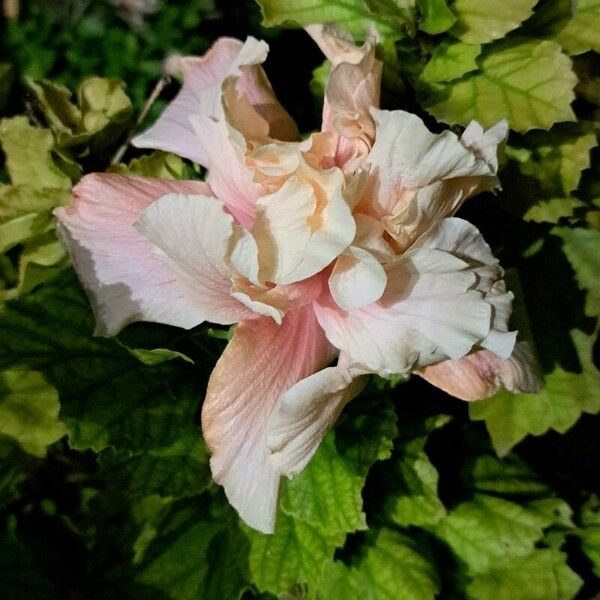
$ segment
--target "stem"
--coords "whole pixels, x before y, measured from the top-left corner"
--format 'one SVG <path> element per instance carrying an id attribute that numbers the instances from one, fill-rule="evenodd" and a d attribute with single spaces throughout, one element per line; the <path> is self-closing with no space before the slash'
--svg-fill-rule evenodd
<path id="1" fill-rule="evenodd" d="M 112 158 L 110 164 L 114 165 L 120 162 L 128 148 L 134 133 L 144 120 L 156 100 L 162 92 L 164 88 L 170 81 L 170 77 L 163 75 L 157 82 L 149 96 L 146 100 L 133 127 L 130 131 L 126 139 L 116 152 Z"/>

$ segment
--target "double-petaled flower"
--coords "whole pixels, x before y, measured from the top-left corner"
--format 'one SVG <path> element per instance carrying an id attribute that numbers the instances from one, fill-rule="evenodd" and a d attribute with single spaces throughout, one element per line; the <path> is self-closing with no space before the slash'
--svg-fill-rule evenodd
<path id="1" fill-rule="evenodd" d="M 513 390 L 532 390 L 537 382 L 526 351 L 515 343 L 516 332 L 507 331 L 512 295 L 505 288 L 502 270 L 475 226 L 452 216 L 469 196 L 498 187 L 496 150 L 507 132 L 504 122 L 487 131 L 472 122 L 460 138 L 448 131 L 433 135 L 415 114 L 378 109 L 381 68 L 372 40 L 358 48 L 337 32 L 316 25 L 308 29 L 333 65 L 325 92 L 322 130 L 301 141 L 295 124 L 276 99 L 260 65 L 266 57 L 268 45 L 256 40 L 219 39 L 202 58 L 181 58 L 184 86 L 154 126 L 134 141 L 137 146 L 171 151 L 207 168 L 207 181 L 173 181 L 105 174 L 88 175 L 75 189 L 72 205 L 56 211 L 64 241 L 93 304 L 99 335 L 112 335 L 127 324 L 140 319 L 189 328 L 206 321 L 223 325 L 238 324 L 210 379 L 202 411 L 202 428 L 210 450 L 212 473 L 244 520 L 261 531 L 273 532 L 280 477 L 299 474 L 347 402 L 359 392 L 368 373 L 390 374 L 415 372 L 455 396 L 469 400 L 491 395 L 501 383 Z"/>

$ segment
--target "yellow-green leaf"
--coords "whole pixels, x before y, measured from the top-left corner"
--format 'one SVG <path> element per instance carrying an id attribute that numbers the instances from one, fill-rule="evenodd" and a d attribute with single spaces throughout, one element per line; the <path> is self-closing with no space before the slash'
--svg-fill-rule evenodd
<path id="1" fill-rule="evenodd" d="M 526 19 L 533 14 L 533 8 L 538 0 L 488 0 L 484 2 L 477 0 L 457 0 L 453 3 L 452 8 L 457 17 L 457 21 L 450 32 L 464 42 L 473 44 L 486 43 L 503 37 L 510 31 L 516 28 Z"/>
<path id="2" fill-rule="evenodd" d="M 580 54 L 592 50 L 600 53 L 600 0 L 578 0 L 574 5 L 574 17 L 566 25 L 555 37 L 554 39 L 562 45 L 569 54 L 574 55 Z"/>
<path id="3" fill-rule="evenodd" d="M 578 330 L 573 330 L 570 335 L 578 351 L 581 367 L 579 372 L 566 371 L 562 366 L 556 366 L 552 372 L 546 375 L 543 389 L 537 394 L 513 394 L 505 390 L 501 390 L 491 398 L 469 404 L 469 414 L 472 420 L 484 420 L 496 451 L 503 456 L 521 440 L 529 434 L 539 436 L 551 429 L 564 433 L 577 421 L 583 412 L 594 414 L 600 410 L 600 373 L 593 364 L 592 355 L 593 338 Z"/>
<path id="4" fill-rule="evenodd" d="M 468 600 L 515 600 L 519 598 L 530 600 L 572 600 L 583 585 L 583 581 L 567 564 L 567 556 L 555 549 L 535 549 L 526 556 L 517 558 L 518 560 L 500 557 L 489 571 L 474 578 L 467 588 Z"/>
<path id="5" fill-rule="evenodd" d="M 397 30 L 407 20 L 411 18 L 414 5 L 414 0 L 257 0 L 263 12 L 263 24 L 268 27 L 275 26 L 301 27 L 315 23 L 336 23 L 357 36 L 363 36 L 371 23 L 376 23 L 384 30 Z"/>
<path id="6" fill-rule="evenodd" d="M 322 600 L 347 600 L 351 599 L 372 600 L 434 600 L 440 590 L 440 584 L 434 561 L 408 536 L 389 529 L 371 528 L 358 554 L 348 566 L 336 561 L 317 590 L 317 599 Z"/>
<path id="7" fill-rule="evenodd" d="M 53 136 L 50 131 L 31 126 L 26 117 L 20 116 L 9 119 L 0 120 L 0 144 L 6 156 L 6 168 L 13 184 L 18 185 L 27 185 L 37 188 L 54 188 L 67 189 L 71 187 L 71 179 L 61 171 L 55 163 L 51 154 L 54 144 Z"/>
<path id="8" fill-rule="evenodd" d="M 481 46 L 448 40 L 443 40 L 436 48 L 431 58 L 420 75 L 423 81 L 433 83 L 451 81 L 457 79 L 470 72 L 479 69 L 476 60 L 481 51 Z"/>
<path id="9" fill-rule="evenodd" d="M 491 126 L 503 118 L 507 118 L 512 129 L 524 132 L 534 128 L 548 129 L 556 122 L 576 120 L 570 104 L 575 98 L 573 90 L 577 79 L 571 68 L 571 61 L 562 53 L 559 44 L 547 41 L 525 41 L 491 49 L 479 58 L 480 69 L 444 87 L 441 91 L 424 100 L 425 107 L 438 119 L 447 123 L 467 125 L 474 118 L 486 126 Z"/>
<path id="10" fill-rule="evenodd" d="M 417 5 L 422 15 L 422 19 L 420 23 L 420 29 L 432 35 L 443 33 L 452 27 L 457 20 L 455 15 L 449 8 L 445 0 L 417 0 Z"/>
<path id="11" fill-rule="evenodd" d="M 25 451 L 36 456 L 44 456 L 48 445 L 52 444 L 66 434 L 66 427 L 58 418 L 60 407 L 57 391 L 44 378 L 41 374 L 34 371 L 9 370 L 0 373 L 0 435 L 8 437 L 18 442 Z"/>

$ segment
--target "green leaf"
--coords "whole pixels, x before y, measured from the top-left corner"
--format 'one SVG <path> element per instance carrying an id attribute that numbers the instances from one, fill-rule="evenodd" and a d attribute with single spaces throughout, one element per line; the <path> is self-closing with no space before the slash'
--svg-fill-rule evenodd
<path id="1" fill-rule="evenodd" d="M 0 591 L 3 597 L 9 600 L 47 600 L 56 596 L 56 591 L 45 574 L 37 565 L 30 549 L 19 541 L 11 531 L 6 535 L 0 536 Z"/>
<path id="2" fill-rule="evenodd" d="M 127 165 L 121 164 L 112 166 L 108 171 L 126 175 L 135 175 L 165 179 L 178 179 L 182 178 L 184 170 L 184 163 L 182 159 L 175 155 L 160 151 L 157 151 L 133 160 Z"/>
<path id="3" fill-rule="evenodd" d="M 263 16 L 263 25 L 269 27 L 275 26 L 302 27 L 315 23 L 334 23 L 340 25 L 353 34 L 359 37 L 364 35 L 371 23 L 375 22 L 385 31 L 399 31 L 404 23 L 410 21 L 414 4 L 413 0 L 262 0 L 258 0 Z"/>
<path id="4" fill-rule="evenodd" d="M 21 244 L 34 237 L 47 232 L 53 228 L 53 219 L 51 214 L 47 212 L 41 213 L 31 213 L 16 217 L 0 224 L 0 253 L 3 253 L 17 245 Z"/>
<path id="5" fill-rule="evenodd" d="M 71 189 L 71 180 L 55 163 L 51 154 L 54 144 L 53 136 L 50 131 L 34 127 L 29 124 L 26 117 L 15 117 L 10 119 L 4 119 L 0 121 L 0 144 L 6 156 L 6 167 L 13 184 L 18 185 L 29 185 L 38 188 L 48 188 Z"/>
<path id="6" fill-rule="evenodd" d="M 38 188 L 27 185 L 2 185 L 0 188 L 0 222 L 8 219 L 33 213 L 37 213 L 51 210 L 55 207 L 67 204 L 71 200 L 71 195 L 68 189 L 48 189 Z"/>
<path id="7" fill-rule="evenodd" d="M 270 536 L 253 531 L 247 531 L 250 542 L 249 560 L 251 579 L 261 590 L 277 594 L 286 592 L 290 593 L 307 583 L 310 590 L 317 586 L 327 565 L 332 562 L 335 549 L 343 543 L 344 535 L 330 535 L 307 523 L 289 516 L 281 512 L 278 517 L 276 533 Z"/>
<path id="8" fill-rule="evenodd" d="M 154 366 L 170 360 L 180 359 L 191 364 L 195 364 L 191 358 L 180 352 L 158 347 L 157 349 L 128 349 L 131 354 L 145 365 Z"/>
<path id="9" fill-rule="evenodd" d="M 0 315 L 0 368 L 23 364 L 42 371 L 50 383 L 58 389 L 62 406 L 61 419 L 68 427 L 71 446 L 80 449 L 92 448 L 97 451 L 112 445 L 119 449 L 137 452 L 153 449 L 167 449 L 184 437 L 200 434 L 196 422 L 198 409 L 202 396 L 201 382 L 213 366 L 215 357 L 208 353 L 200 366 L 192 368 L 183 361 L 172 361 L 151 367 L 143 364 L 116 340 L 91 337 L 93 326 L 87 301 L 69 273 L 18 300 L 7 303 Z"/>
<path id="10" fill-rule="evenodd" d="M 600 231 L 580 228 L 564 228 L 553 228 L 552 233 L 563 239 L 563 250 L 574 269 L 577 282 L 580 288 L 587 290 L 585 310 L 587 315 L 594 317 L 600 317 Z"/>
<path id="11" fill-rule="evenodd" d="M 581 540 L 581 546 L 583 551 L 592 563 L 594 572 L 600 578 L 600 501 L 597 496 L 592 495 L 583 506 L 581 510 L 581 523 L 582 527 L 579 531 L 579 536 Z"/>
<path id="12" fill-rule="evenodd" d="M 17 285 L 14 289 L 8 290 L 3 294 L 5 299 L 13 298 L 30 291 L 42 283 L 49 281 L 61 273 L 68 265 L 68 258 L 63 246 L 58 240 L 54 231 L 50 231 L 27 240 L 19 257 L 19 268 Z"/>
<path id="13" fill-rule="evenodd" d="M 133 453 L 127 450 L 117 451 L 111 448 L 100 453 L 101 474 L 111 487 L 120 490 L 127 490 L 128 496 L 134 498 L 148 496 L 154 494 L 164 498 L 180 498 L 203 492 L 211 482 L 208 451 L 198 432 L 188 432 L 169 447 L 153 449 L 140 453 Z"/>
<path id="14" fill-rule="evenodd" d="M 433 600 L 441 588 L 432 558 L 426 555 L 416 542 L 406 535 L 387 529 L 371 528 L 365 541 L 360 548 L 358 557 L 354 557 L 349 566 L 336 561 L 319 588 L 317 596 L 320 600 L 344 600 L 348 598 L 358 598 L 366 600 Z"/>
<path id="15" fill-rule="evenodd" d="M 455 15 L 448 7 L 446 0 L 417 0 L 417 5 L 422 15 L 422 19 L 420 23 L 420 29 L 429 34 L 436 35 L 444 32 L 451 28 L 457 20 Z"/>
<path id="16" fill-rule="evenodd" d="M 578 0 L 575 4 L 574 17 L 566 25 L 555 37 L 554 39 L 562 45 L 569 54 L 574 55 L 580 54 L 592 50 L 600 53 L 600 31 L 598 27 L 600 20 L 600 0 Z"/>
<path id="17" fill-rule="evenodd" d="M 323 441 L 317 453 L 303 473 L 298 477 L 286 483 L 281 500 L 281 509 L 288 514 L 317 527 L 323 532 L 334 536 L 339 533 L 350 532 L 367 528 L 362 506 L 361 490 L 364 484 L 364 474 L 357 473 L 352 464 L 341 459 L 336 447 L 334 435 L 329 435 Z"/>
<path id="18" fill-rule="evenodd" d="M 555 198 L 540 200 L 527 209 L 523 216 L 524 220 L 540 223 L 557 223 L 560 219 L 565 218 L 572 217 L 577 209 L 585 208 L 587 206 L 584 202 L 572 197 Z"/>
<path id="19" fill-rule="evenodd" d="M 27 452 L 36 456 L 45 456 L 47 446 L 55 442 L 66 434 L 66 427 L 58 418 L 60 407 L 57 392 L 44 378 L 41 374 L 34 371 L 9 371 L 0 372 L 0 435 L 16 441 Z"/>
<path id="20" fill-rule="evenodd" d="M 0 509 L 3 509 L 11 503 L 18 499 L 20 495 L 20 485 L 27 477 L 28 473 L 27 462 L 24 458 L 26 456 L 21 450 L 16 442 L 12 442 L 7 438 L 0 438 Z"/>
<path id="21" fill-rule="evenodd" d="M 550 493 L 547 485 L 521 460 L 512 453 L 501 460 L 493 455 L 479 455 L 475 460 L 470 474 L 473 490 L 490 494 L 495 494 L 515 496 L 520 495 L 528 497 L 541 495 L 545 496 Z"/>
<path id="22" fill-rule="evenodd" d="M 574 121 L 575 117 L 570 105 L 575 96 L 573 91 L 577 79 L 571 68 L 571 61 L 562 53 L 559 44 L 547 41 L 521 41 L 493 47 L 482 55 L 479 60 L 480 70 L 449 84 L 423 100 L 425 107 L 437 118 L 446 123 L 467 125 L 474 118 L 486 126 L 491 126 L 503 118 L 507 118 L 512 129 L 523 132 L 536 128 L 547 129 L 558 121 Z"/>
<path id="23" fill-rule="evenodd" d="M 393 438 L 396 432 L 394 407 L 386 399 L 373 397 L 367 402 L 350 404 L 336 426 L 324 439 L 314 457 L 301 475 L 285 484 L 282 495 L 281 510 L 291 516 L 314 526 L 324 533 L 333 537 L 366 528 L 361 493 L 367 473 L 374 462 L 389 457 Z"/>
<path id="24" fill-rule="evenodd" d="M 373 463 L 389 457 L 396 432 L 395 412 L 389 400 L 379 394 L 351 403 L 345 410 L 333 431 L 328 434 L 304 472 L 294 480 L 285 482 L 275 534 L 267 536 L 249 531 L 251 545 L 250 562 L 253 579 L 261 589 L 278 593 L 291 590 L 296 584 L 308 584 L 310 590 L 314 588 L 327 564 L 332 562 L 335 548 L 341 545 L 347 533 L 366 528 L 361 493 L 368 472 Z M 312 557 L 318 547 L 317 556 Z"/>
<path id="25" fill-rule="evenodd" d="M 399 437 L 396 443 L 397 449 L 392 460 L 392 468 L 388 476 L 390 489 L 386 496 L 385 515 L 398 525 L 405 527 L 412 525 L 418 526 L 435 525 L 446 515 L 446 510 L 438 496 L 438 473 L 425 452 L 425 445 L 431 432 L 447 423 L 450 417 L 440 415 L 426 420 L 411 423 L 406 417 L 401 424 Z"/>
<path id="26" fill-rule="evenodd" d="M 452 6 L 453 11 L 458 19 L 451 32 L 463 42 L 474 44 L 486 43 L 503 37 L 510 31 L 516 28 L 526 19 L 533 14 L 533 8 L 538 0 L 489 0 L 484 4 L 476 0 L 455 0 Z"/>
<path id="27" fill-rule="evenodd" d="M 546 375 L 543 389 L 537 394 L 513 394 L 503 389 L 492 397 L 469 405 L 469 413 L 471 420 L 484 420 L 492 441 L 493 445 L 498 454 L 502 456 L 529 434 L 539 436 L 551 429 L 564 433 L 577 421 L 583 412 L 594 414 L 600 410 L 600 373 L 593 364 L 592 355 L 593 338 L 577 330 L 573 330 L 570 337 L 578 351 L 581 368 L 580 372 L 569 372 L 558 364 L 552 372 Z"/>
<path id="28" fill-rule="evenodd" d="M 319 103 L 317 104 L 322 105 L 327 83 L 331 70 L 331 63 L 329 60 L 326 60 L 312 71 L 312 78 L 310 82 L 310 88 L 314 98 Z"/>
<path id="29" fill-rule="evenodd" d="M 10 91 L 12 86 L 13 78 L 13 71 L 11 65 L 4 63 L 0 63 L 0 114 L 3 110 L 8 102 Z"/>
<path id="30" fill-rule="evenodd" d="M 173 600 L 197 600 L 201 598 L 213 598 L 221 600 L 237 600 L 246 587 L 245 576 L 246 569 L 245 560 L 247 543 L 242 534 L 231 519 L 212 519 L 205 498 L 194 497 L 176 504 L 156 527 L 158 533 L 144 554 L 136 579 L 140 583 L 160 591 Z"/>
<path id="31" fill-rule="evenodd" d="M 540 186 L 540 193 L 548 197 L 558 197 L 565 196 L 577 189 L 581 176 L 581 172 L 590 167 L 590 152 L 598 144 L 593 127 L 588 123 L 562 123 L 555 126 L 549 131 L 532 131 L 525 136 L 523 145 L 526 150 L 518 168 L 524 175 L 537 179 Z"/>
<path id="32" fill-rule="evenodd" d="M 34 95 L 39 109 L 45 118 L 47 124 L 56 135 L 59 147 L 70 141 L 76 131 L 80 128 L 82 116 L 80 109 L 71 102 L 71 91 L 64 86 L 47 80 L 36 81 L 29 77 L 25 77 L 25 84 Z"/>
<path id="33" fill-rule="evenodd" d="M 499 557 L 489 571 L 474 578 L 467 588 L 467 595 L 470 600 L 515 600 L 519 598 L 530 600 L 570 600 L 576 596 L 583 583 L 580 577 L 568 567 L 566 555 L 554 549 L 538 549 L 525 556 L 514 559 Z"/>
<path id="34" fill-rule="evenodd" d="M 471 501 L 461 503 L 444 519 L 435 527 L 435 533 L 444 540 L 467 567 L 469 574 L 474 575 L 489 572 L 499 559 L 524 557 L 533 551 L 535 543 L 541 538 L 544 528 L 550 524 L 545 515 L 512 502 L 498 498 L 477 493 Z"/>
<path id="35" fill-rule="evenodd" d="M 71 93 L 68 88 L 47 80 L 37 81 L 26 77 L 26 84 L 36 97 L 38 108 L 48 125 L 55 134 L 58 148 L 67 148 L 89 144 L 94 152 L 103 149 L 117 139 L 129 123 L 132 111 L 132 105 L 124 90 L 124 85 L 119 80 L 94 77 L 85 80 L 77 89 L 77 105 L 71 102 Z"/>
<path id="36" fill-rule="evenodd" d="M 421 79 L 426 82 L 432 83 L 445 82 L 460 78 L 467 73 L 478 69 L 476 59 L 481 52 L 481 46 L 463 43 L 446 39 L 442 41 L 436 48 L 431 58 L 425 67 L 421 74 Z"/>
<path id="37" fill-rule="evenodd" d="M 102 133 L 105 138 L 104 142 L 113 141 L 128 124 L 130 120 L 132 112 L 131 102 L 124 90 L 124 85 L 120 80 L 98 77 L 90 77 L 81 84 L 77 91 L 77 99 L 82 115 L 82 130 L 95 135 Z"/>

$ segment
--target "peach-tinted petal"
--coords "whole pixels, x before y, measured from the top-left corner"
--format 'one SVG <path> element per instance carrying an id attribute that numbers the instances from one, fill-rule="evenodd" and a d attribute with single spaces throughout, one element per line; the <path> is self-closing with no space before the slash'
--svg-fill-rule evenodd
<path id="1" fill-rule="evenodd" d="M 386 288 L 387 278 L 385 270 L 378 260 L 369 252 L 357 246 L 350 246 L 337 259 L 329 280 L 329 288 L 333 298 L 338 306 L 345 310 L 356 309 L 376 301 L 380 298 Z"/>
<path id="2" fill-rule="evenodd" d="M 229 324 L 254 316 L 250 310 L 231 295 L 233 289 L 227 256 L 234 228 L 233 218 L 225 212 L 223 203 L 214 197 L 195 195 L 169 194 L 158 199 L 142 212 L 135 226 L 154 246 L 156 255 L 176 277 L 203 320 L 221 324 Z"/>
<path id="3" fill-rule="evenodd" d="M 249 525 L 263 532 L 273 532 L 275 521 L 280 473 L 270 461 L 267 446 L 267 422 L 283 393 L 299 381 L 325 366 L 332 357 L 332 349 L 316 322 L 311 305 L 288 313 L 279 327 L 268 317 L 241 323 L 217 364 L 210 379 L 202 413 L 202 424 L 204 436 L 212 453 L 211 463 L 214 479 L 223 486 L 230 502 Z"/>
<path id="4" fill-rule="evenodd" d="M 295 477 L 304 469 L 316 451 L 322 439 L 337 419 L 345 405 L 362 390 L 367 381 L 367 377 L 346 368 L 344 357 L 340 357 L 337 366 L 324 369 L 300 381 L 284 394 L 270 418 L 268 425 L 268 444 L 271 455 L 271 461 L 280 472 L 290 478 Z"/>
<path id="5" fill-rule="evenodd" d="M 474 227 L 459 219 L 445 219 L 436 229 L 407 252 L 385 267 L 388 277 L 387 287 L 380 301 L 356 310 L 342 311 L 325 293 L 318 301 L 315 308 L 318 320 L 332 343 L 342 351 L 348 354 L 351 364 L 384 374 L 407 372 L 447 358 L 459 359 L 487 339 L 494 327 L 501 341 L 494 345 L 493 351 L 504 354 L 514 345 L 514 334 L 506 332 L 505 316 L 499 315 L 496 324 L 494 304 L 497 298 L 510 303 L 510 296 L 494 284 L 503 274 L 479 233 Z"/>
<path id="6" fill-rule="evenodd" d="M 335 66 L 342 63 L 358 64 L 367 52 L 370 46 L 376 43 L 375 37 L 370 35 L 369 44 L 361 47 L 357 46 L 353 41 L 351 36 L 340 27 L 332 24 L 313 24 L 306 27 L 305 29 L 319 47 L 328 60 Z"/>
<path id="7" fill-rule="evenodd" d="M 428 366 L 416 372 L 432 384 L 451 395 L 464 400 L 471 401 L 482 399 L 491 396 L 502 386 L 515 393 L 534 393 L 540 390 L 540 381 L 536 362 L 527 342 L 517 342 L 509 359 L 501 359 L 495 354 L 487 350 L 479 350 L 458 360 L 448 360 Z"/>
<path id="8" fill-rule="evenodd" d="M 497 165 L 492 158 L 499 139 L 497 130 L 490 131 L 488 136 L 477 136 L 474 127 L 468 134 L 465 141 L 461 142 L 455 134 L 449 131 L 438 134 L 431 133 L 417 116 L 401 111 L 385 111 L 373 110 L 377 125 L 376 141 L 367 160 L 372 169 L 372 195 L 375 201 L 370 201 L 370 211 L 383 220 L 384 225 L 403 251 L 438 220 L 455 213 L 465 200 L 476 193 L 495 189 L 499 185 L 495 172 Z"/>
<path id="9" fill-rule="evenodd" d="M 68 206 L 55 209 L 61 236 L 68 249 L 74 266 L 90 298 L 96 318 L 96 332 L 101 335 L 112 335 L 129 323 L 140 320 L 158 322 L 188 328 L 195 326 L 203 320 L 202 312 L 187 295 L 184 288 L 172 272 L 156 255 L 152 243 L 135 229 L 134 225 L 146 207 L 165 194 L 209 194 L 210 190 L 203 182 L 182 182 L 103 174 L 86 176 L 73 190 L 73 202 Z"/>
<path id="10" fill-rule="evenodd" d="M 293 280 L 295 269 L 302 263 L 311 235 L 309 221 L 316 208 L 316 199 L 311 186 L 296 177 L 290 177 L 277 192 L 263 196 L 259 199 L 257 207 L 258 212 L 256 225 L 253 231 L 259 250 L 259 261 L 261 265 L 261 281 L 285 283 Z"/>
<path id="11" fill-rule="evenodd" d="M 379 106 L 382 64 L 375 56 L 376 44 L 375 39 L 370 39 L 361 47 L 356 47 L 339 29 L 329 26 L 313 25 L 306 28 L 332 64 L 332 69 L 325 89 L 322 130 L 337 134 L 334 153 L 335 164 L 348 173 L 354 172 L 364 161 L 372 146 L 375 138 L 375 124 L 369 109 Z"/>
<path id="12" fill-rule="evenodd" d="M 349 206 L 343 194 L 344 178 L 340 170 L 318 171 L 305 164 L 297 174 L 289 178 L 277 192 L 261 197 L 257 203 L 257 215 L 255 227 L 252 232 L 258 245 L 262 281 L 286 284 L 306 279 L 319 272 L 348 247 L 354 237 L 356 228 Z"/>

